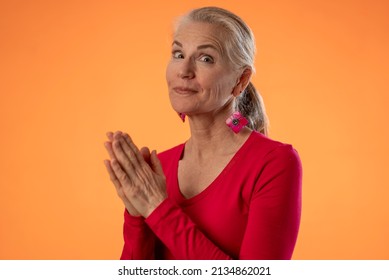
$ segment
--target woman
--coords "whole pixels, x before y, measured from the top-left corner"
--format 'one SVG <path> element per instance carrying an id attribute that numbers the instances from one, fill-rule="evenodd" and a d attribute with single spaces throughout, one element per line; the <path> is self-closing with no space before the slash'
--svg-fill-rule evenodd
<path id="1" fill-rule="evenodd" d="M 301 165 L 297 152 L 290 146 L 267 138 L 267 121 L 261 100 L 250 81 L 254 68 L 255 43 L 251 30 L 239 17 L 221 8 L 207 7 L 194 10 L 180 19 L 174 34 L 171 59 L 167 67 L 166 76 L 171 104 L 183 121 L 188 116 L 191 136 L 187 142 L 157 155 L 155 151 L 149 152 L 148 148 L 138 149 L 127 134 L 122 132 L 108 133 L 109 142 L 104 143 L 111 159 L 104 161 L 109 174 L 119 196 L 125 204 L 124 245 L 121 259 L 290 259 L 295 245 L 300 221 L 301 199 Z"/>

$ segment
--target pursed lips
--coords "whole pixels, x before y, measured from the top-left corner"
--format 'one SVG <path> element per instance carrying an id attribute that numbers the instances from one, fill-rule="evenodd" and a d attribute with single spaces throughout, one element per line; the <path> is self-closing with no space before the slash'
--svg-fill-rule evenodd
<path id="1" fill-rule="evenodd" d="M 186 87 L 174 87 L 173 90 L 177 93 L 182 95 L 186 95 L 193 94 L 197 93 L 198 91 L 192 88 Z"/>

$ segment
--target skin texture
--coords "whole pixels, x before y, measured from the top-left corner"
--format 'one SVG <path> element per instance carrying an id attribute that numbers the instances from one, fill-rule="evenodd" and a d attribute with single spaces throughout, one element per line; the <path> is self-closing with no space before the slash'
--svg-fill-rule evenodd
<path id="1" fill-rule="evenodd" d="M 238 82 L 238 76 L 236 72 L 232 70 L 227 61 L 223 58 L 219 40 L 216 35 L 216 27 L 205 23 L 187 23 L 178 29 L 172 47 L 172 57 L 167 67 L 166 76 L 171 104 L 176 111 L 185 113 L 188 115 L 202 114 L 218 110 L 226 106 L 228 102 L 232 102 L 234 96 L 232 95 L 235 86 Z M 188 92 L 180 91 L 180 88 L 186 88 L 190 89 Z M 208 46 L 204 48 L 201 46 Z"/>
<path id="2" fill-rule="evenodd" d="M 191 137 L 187 142 L 185 153 L 179 168 L 179 179 L 182 192 L 189 197 L 198 193 L 208 185 L 220 172 L 248 137 L 251 131 L 245 127 L 239 134 L 235 134 L 225 125 L 225 120 L 232 114 L 234 98 L 242 92 L 249 82 L 252 72 L 250 67 L 243 67 L 239 70 L 233 69 L 223 54 L 222 41 L 219 37 L 220 27 L 204 23 L 190 22 L 185 22 L 177 30 L 173 39 L 171 59 L 167 65 L 166 76 L 171 104 L 174 110 L 188 115 L 191 132 Z M 109 141 L 104 143 L 111 160 L 105 160 L 105 165 L 118 194 L 130 215 L 147 217 L 166 197 L 166 183 L 162 168 L 154 150 L 151 154 L 147 147 L 139 150 L 132 141 L 128 134 L 119 131 L 106 133 Z"/>
<path id="3" fill-rule="evenodd" d="M 185 22 L 179 26 L 173 39 L 172 50 L 172 57 L 167 67 L 166 76 L 171 104 L 176 111 L 185 113 L 188 117 L 191 131 L 191 138 L 187 141 L 183 158 L 179 161 L 178 178 L 181 192 L 185 197 L 190 198 L 204 190 L 220 173 L 247 138 L 250 130 L 246 128 L 236 135 L 226 126 L 225 121 L 233 112 L 234 99 L 244 90 L 251 76 L 251 68 L 245 67 L 239 70 L 235 70 L 226 58 L 219 26 L 195 22 Z M 182 87 L 191 89 L 187 92 L 181 91 Z"/>
<path id="4" fill-rule="evenodd" d="M 108 137 L 111 141 L 105 143 L 106 148 L 111 157 L 111 161 L 107 160 L 104 161 L 108 172 L 119 196 L 122 200 L 129 213 L 135 216 L 142 216 L 146 218 L 166 197 L 166 188 L 165 177 L 162 168 L 155 151 L 149 152 L 149 148 L 142 148 L 141 152 L 132 141 L 128 134 L 118 131 L 113 134 L 109 131 Z"/>

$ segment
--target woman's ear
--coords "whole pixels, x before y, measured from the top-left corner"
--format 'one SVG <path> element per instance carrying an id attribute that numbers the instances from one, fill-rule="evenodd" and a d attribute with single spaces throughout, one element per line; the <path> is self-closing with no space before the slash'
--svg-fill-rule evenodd
<path id="1" fill-rule="evenodd" d="M 233 89 L 232 94 L 236 97 L 240 95 L 245 89 L 248 85 L 250 81 L 250 79 L 252 75 L 252 71 L 251 67 L 246 67 L 243 71 L 239 77 L 235 86 Z"/>

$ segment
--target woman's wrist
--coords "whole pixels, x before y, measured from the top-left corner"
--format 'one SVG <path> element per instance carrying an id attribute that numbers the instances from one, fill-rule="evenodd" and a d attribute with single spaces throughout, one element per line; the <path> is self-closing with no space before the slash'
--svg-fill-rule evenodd
<path id="1" fill-rule="evenodd" d="M 153 201 L 149 206 L 145 212 L 143 216 L 146 219 L 153 211 L 154 213 L 155 209 L 157 209 L 166 198 L 167 197 L 162 197 L 157 200 Z"/>
<path id="2" fill-rule="evenodd" d="M 126 210 L 130 216 L 136 217 L 140 217 L 142 215 L 131 205 L 125 205 Z"/>

